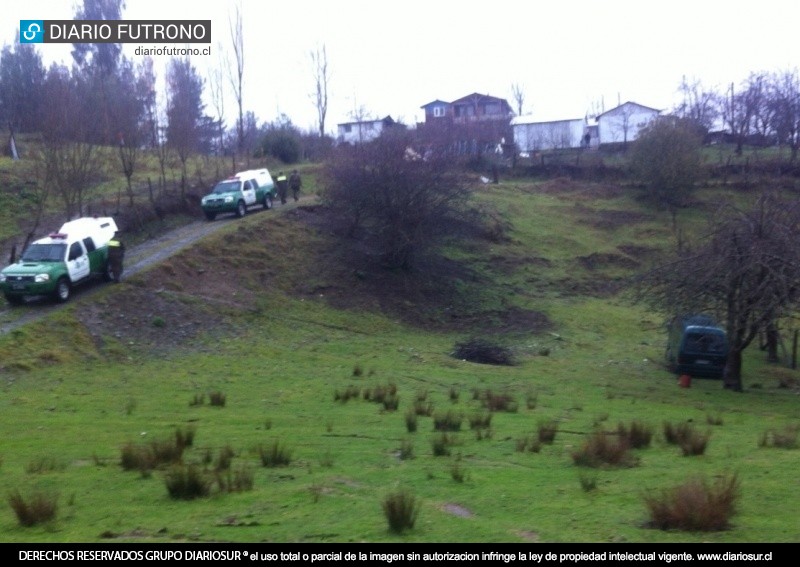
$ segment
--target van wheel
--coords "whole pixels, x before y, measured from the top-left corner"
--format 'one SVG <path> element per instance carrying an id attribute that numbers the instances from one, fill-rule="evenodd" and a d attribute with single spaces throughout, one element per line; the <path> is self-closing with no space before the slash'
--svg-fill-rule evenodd
<path id="1" fill-rule="evenodd" d="M 206 215 L 207 220 L 211 221 L 215 220 L 216 216 L 216 213 L 212 212 L 205 212 L 205 217 Z"/>
<path id="2" fill-rule="evenodd" d="M 56 300 L 60 302 L 65 302 L 69 299 L 71 292 L 71 288 L 69 280 L 65 277 L 61 277 L 56 284 L 55 295 Z"/>
<path id="3" fill-rule="evenodd" d="M 112 281 L 114 278 L 114 273 L 110 262 L 108 262 L 103 273 L 103 281 L 108 282 Z"/>
<path id="4" fill-rule="evenodd" d="M 263 204 L 264 209 L 267 210 L 272 208 L 273 204 L 273 200 L 271 194 L 267 193 L 264 197 Z"/>
<path id="5" fill-rule="evenodd" d="M 246 213 L 246 207 L 244 202 L 243 201 L 239 201 L 237 205 L 236 216 L 240 218 L 244 217 Z"/>

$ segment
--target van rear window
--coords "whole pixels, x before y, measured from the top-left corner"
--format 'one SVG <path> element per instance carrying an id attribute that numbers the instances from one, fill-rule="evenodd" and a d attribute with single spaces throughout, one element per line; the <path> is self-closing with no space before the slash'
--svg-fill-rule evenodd
<path id="1" fill-rule="evenodd" d="M 697 332 L 687 332 L 685 339 L 685 349 L 687 352 L 702 353 L 716 353 L 721 354 L 725 352 L 726 348 L 726 341 L 725 336 L 717 333 Z"/>

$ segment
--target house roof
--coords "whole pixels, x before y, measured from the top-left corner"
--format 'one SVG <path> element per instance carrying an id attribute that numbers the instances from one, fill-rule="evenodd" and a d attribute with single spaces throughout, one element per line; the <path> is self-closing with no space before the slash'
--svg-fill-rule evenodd
<path id="1" fill-rule="evenodd" d="M 342 126 L 362 124 L 366 124 L 383 123 L 386 125 L 391 125 L 395 123 L 394 119 L 389 115 L 385 116 L 387 117 L 382 118 L 366 120 L 346 122 L 342 123 L 338 123 L 337 126 Z"/>
<path id="2" fill-rule="evenodd" d="M 437 99 L 419 107 L 425 109 L 429 107 L 436 106 L 444 105 L 448 105 L 451 103 L 438 99 Z"/>
<path id="3" fill-rule="evenodd" d="M 643 105 L 635 102 L 630 101 L 626 101 L 626 102 L 619 105 L 607 111 L 597 115 L 597 119 L 601 118 L 600 117 L 613 112 L 623 107 L 632 105 L 643 109 L 652 111 L 657 113 L 661 113 L 661 110 Z"/>
<path id="4" fill-rule="evenodd" d="M 463 104 L 471 104 L 487 102 L 500 102 L 511 108 L 506 99 L 501 98 L 488 95 L 483 95 L 476 92 L 456 100 L 451 103 L 452 105 Z"/>
<path id="5" fill-rule="evenodd" d="M 567 122 L 580 121 L 585 122 L 585 118 L 568 118 L 545 120 L 536 118 L 532 115 L 515 116 L 511 121 L 511 125 L 545 124 L 550 123 Z"/>

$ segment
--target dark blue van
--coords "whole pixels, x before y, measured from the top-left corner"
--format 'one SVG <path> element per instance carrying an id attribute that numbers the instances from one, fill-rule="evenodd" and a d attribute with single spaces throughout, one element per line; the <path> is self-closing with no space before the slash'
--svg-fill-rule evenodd
<path id="1" fill-rule="evenodd" d="M 725 332 L 710 317 L 703 315 L 676 316 L 670 323 L 666 356 L 667 364 L 670 370 L 680 375 L 715 378 L 722 378 L 728 352 L 728 343 Z"/>

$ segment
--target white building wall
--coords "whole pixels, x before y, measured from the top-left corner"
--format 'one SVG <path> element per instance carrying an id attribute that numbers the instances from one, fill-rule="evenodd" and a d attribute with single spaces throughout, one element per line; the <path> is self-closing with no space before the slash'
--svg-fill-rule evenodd
<path id="1" fill-rule="evenodd" d="M 518 117 L 512 121 L 514 141 L 519 151 L 530 152 L 555 149 L 574 148 L 580 147 L 585 128 L 584 119 L 577 119 L 546 122 L 524 122 L 524 117 Z"/>
<path id="2" fill-rule="evenodd" d="M 346 143 L 355 144 L 368 142 L 378 137 L 381 133 L 384 125 L 382 121 L 373 121 L 371 122 L 354 123 L 342 125 L 338 125 L 338 139 L 339 143 Z M 347 126 L 350 126 L 350 132 L 347 131 Z"/>
<path id="3" fill-rule="evenodd" d="M 624 103 L 624 104 L 603 114 L 598 117 L 598 124 L 599 140 L 601 144 L 630 142 L 636 139 L 640 131 L 660 114 L 657 110 L 648 108 L 632 103 Z"/>

